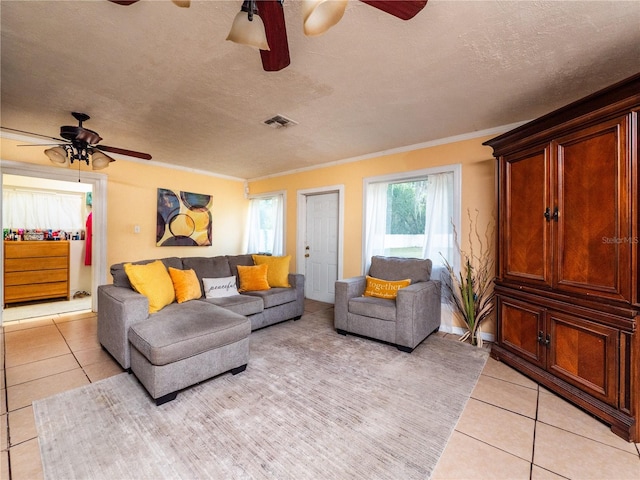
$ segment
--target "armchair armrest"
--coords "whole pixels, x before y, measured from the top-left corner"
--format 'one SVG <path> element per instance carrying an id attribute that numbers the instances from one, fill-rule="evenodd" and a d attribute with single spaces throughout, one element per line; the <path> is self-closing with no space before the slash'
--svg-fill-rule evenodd
<path id="1" fill-rule="evenodd" d="M 128 338 L 128 334 L 130 326 L 149 317 L 149 303 L 146 297 L 128 288 L 111 285 L 103 285 L 98 287 L 98 341 L 126 370 L 130 367 L 130 348 Z"/>
<path id="2" fill-rule="evenodd" d="M 398 345 L 414 348 L 425 338 L 440 327 L 441 319 L 441 281 L 431 280 L 426 282 L 419 282 L 399 290 L 396 301 L 396 341 Z"/>
<path id="3" fill-rule="evenodd" d="M 356 297 L 363 295 L 366 287 L 366 276 L 358 276 L 347 279 L 339 280 L 335 282 L 334 324 L 334 327 L 339 330 L 347 330 L 347 322 L 348 304 L 350 299 Z"/>

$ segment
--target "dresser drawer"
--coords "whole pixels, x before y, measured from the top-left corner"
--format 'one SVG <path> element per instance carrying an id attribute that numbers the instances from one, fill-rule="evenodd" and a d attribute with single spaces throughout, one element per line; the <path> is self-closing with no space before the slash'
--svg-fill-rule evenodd
<path id="1" fill-rule="evenodd" d="M 20 241 L 18 242 L 5 242 L 5 258 L 47 257 L 68 257 L 69 251 L 69 241 Z"/>
<path id="2" fill-rule="evenodd" d="M 8 275 L 9 272 L 19 272 L 58 269 L 66 269 L 68 266 L 68 257 L 40 257 L 38 258 L 21 258 L 19 259 L 13 258 L 5 260 L 5 271 Z"/>
<path id="3" fill-rule="evenodd" d="M 5 286 L 24 285 L 58 282 L 67 282 L 68 271 L 65 267 L 64 269 L 60 269 L 40 271 L 13 272 L 5 274 Z"/>
<path id="4" fill-rule="evenodd" d="M 65 297 L 69 298 L 68 283 L 66 282 L 59 282 L 39 284 L 23 285 L 17 285 L 13 286 L 5 285 L 5 303 L 39 299 Z"/>

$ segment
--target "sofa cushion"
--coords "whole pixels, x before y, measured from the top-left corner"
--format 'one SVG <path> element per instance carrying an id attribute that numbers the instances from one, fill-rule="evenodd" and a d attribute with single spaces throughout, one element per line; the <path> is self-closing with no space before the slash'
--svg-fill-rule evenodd
<path id="1" fill-rule="evenodd" d="M 231 344 L 247 337 L 251 330 L 251 322 L 245 317 L 204 301 L 195 301 L 179 305 L 175 303 L 145 320 L 136 323 L 129 328 L 129 341 L 152 365 L 165 365 L 226 345 Z"/>
<path id="2" fill-rule="evenodd" d="M 226 297 L 234 295 L 238 295 L 238 293 L 235 276 L 227 276 L 229 277 L 211 278 L 203 278 L 202 281 L 204 288 L 205 298 L 215 298 Z"/>
<path id="3" fill-rule="evenodd" d="M 404 258 L 396 257 L 373 256 L 368 274 L 373 277 L 379 278 L 385 280 L 397 281 L 409 278 L 412 284 L 418 282 L 429 281 L 431 272 L 432 264 L 431 259 Z"/>
<path id="4" fill-rule="evenodd" d="M 268 266 L 267 275 L 267 280 L 270 287 L 284 287 L 286 288 L 291 287 L 288 280 L 291 255 L 283 256 L 252 255 L 253 260 L 256 265 L 266 264 Z"/>
<path id="5" fill-rule="evenodd" d="M 227 258 L 224 256 L 217 256 L 213 257 L 183 257 L 183 262 L 184 268 L 194 269 L 201 282 L 203 278 L 214 278 L 227 277 L 231 275 L 231 272 Z"/>
<path id="6" fill-rule="evenodd" d="M 178 303 L 183 303 L 187 301 L 197 299 L 202 297 L 202 291 L 200 282 L 194 270 L 193 269 L 183 270 L 170 267 L 168 269 L 174 287 L 176 299 Z"/>
<path id="7" fill-rule="evenodd" d="M 264 301 L 259 297 L 247 295 L 243 295 L 235 294 L 237 295 L 215 298 L 204 299 L 203 301 L 219 306 L 241 315 L 247 316 L 256 314 L 262 312 L 264 309 Z"/>
<path id="8" fill-rule="evenodd" d="M 366 275 L 366 288 L 363 296 L 393 299 L 397 297 L 398 290 L 411 284 L 411 280 L 408 279 L 393 281 L 384 280 Z"/>
<path id="9" fill-rule="evenodd" d="M 113 278 L 113 285 L 118 287 L 133 288 L 124 269 L 125 262 L 111 265 L 110 272 Z M 171 267 L 179 269 L 183 269 L 182 259 L 177 257 L 166 257 L 168 258 L 160 259 L 167 268 Z M 144 265 L 156 261 L 156 258 L 151 260 L 145 260 L 133 262 L 126 262 L 135 265 Z"/>
<path id="10" fill-rule="evenodd" d="M 392 299 L 385 299 L 373 297 L 356 297 L 349 300 L 348 307 L 349 313 L 390 321 L 396 321 L 396 301 Z"/>
<path id="11" fill-rule="evenodd" d="M 264 308 L 266 309 L 291 302 L 293 302 L 297 300 L 296 290 L 292 288 L 272 288 L 268 290 L 258 291 L 250 291 L 243 293 L 243 296 L 254 296 L 259 297 L 263 300 Z"/>
<path id="12" fill-rule="evenodd" d="M 149 313 L 154 313 L 175 301 L 175 292 L 172 280 L 163 262 L 157 261 L 142 265 L 135 265 L 128 263 L 124 263 L 124 269 L 134 290 L 143 295 L 149 300 Z"/>
<path id="13" fill-rule="evenodd" d="M 268 290 L 270 287 L 267 278 L 268 265 L 264 264 L 263 265 L 245 266 L 237 265 L 240 285 L 239 292 L 256 291 Z"/>

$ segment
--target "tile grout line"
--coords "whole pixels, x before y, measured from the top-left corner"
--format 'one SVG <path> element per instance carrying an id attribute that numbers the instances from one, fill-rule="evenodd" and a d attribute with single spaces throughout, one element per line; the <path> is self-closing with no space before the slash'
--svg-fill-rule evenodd
<path id="1" fill-rule="evenodd" d="M 532 442 L 532 449 L 530 467 L 530 480 L 534 479 L 533 478 L 533 471 L 535 455 L 536 441 L 536 436 L 538 423 L 538 419 L 540 403 L 540 388 L 538 384 L 537 386 L 536 405 L 536 409 L 534 421 L 534 426 Z"/>
<path id="2" fill-rule="evenodd" d="M 512 457 L 522 461 L 530 463 L 530 467 L 532 463 L 523 458 L 515 454 L 481 439 L 475 437 L 465 432 L 455 429 L 454 431 L 469 438 L 488 446 L 489 447 L 500 451 Z"/>
<path id="3" fill-rule="evenodd" d="M 89 384 L 93 383 L 87 373 L 83 366 L 81 364 L 76 355 L 76 354 L 69 344 L 66 337 L 65 337 L 63 333 L 60 329 L 58 323 L 54 321 L 54 325 L 55 325 L 58 332 L 59 332 L 68 348 L 71 354 L 78 365 L 78 367 L 82 370 L 83 374 L 86 378 L 88 380 Z"/>
<path id="4" fill-rule="evenodd" d="M 11 480 L 12 476 L 11 461 L 10 428 L 9 418 L 8 401 L 8 391 L 6 383 L 6 336 L 4 326 L 1 326 L 2 330 L 2 341 L 3 345 L 2 356 L 2 367 L 4 378 L 4 398 L 6 409 L 6 428 L 3 434 L 6 435 L 7 468 L 8 470 L 9 480 Z"/>
<path id="5" fill-rule="evenodd" d="M 636 453 L 632 453 L 616 446 L 609 444 L 588 436 L 549 423 L 540 420 L 536 420 L 536 424 L 540 423 L 549 427 L 562 431 L 589 441 L 594 442 L 604 447 L 614 449 L 619 451 L 623 453 L 629 454 L 635 457 L 640 457 L 640 454 Z M 594 418 L 594 420 L 599 421 L 599 420 Z M 608 426 L 608 425 L 603 423 L 603 425 Z M 582 411 L 581 409 L 578 410 Z M 637 444 L 636 449 L 637 451 Z"/>
<path id="6" fill-rule="evenodd" d="M 509 380 L 492 375 L 483 373 L 483 375 L 487 376 L 487 377 L 502 381 L 506 383 L 531 390 L 538 390 L 538 384 L 534 385 L 534 387 L 530 387 L 525 385 L 523 385 L 514 381 Z"/>

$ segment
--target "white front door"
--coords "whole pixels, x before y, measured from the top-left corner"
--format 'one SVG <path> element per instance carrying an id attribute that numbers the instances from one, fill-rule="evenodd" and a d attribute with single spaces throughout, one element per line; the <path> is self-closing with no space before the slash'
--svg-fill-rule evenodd
<path id="1" fill-rule="evenodd" d="M 305 293 L 307 298 L 323 302 L 334 303 L 335 297 L 335 284 L 338 274 L 338 236 L 339 214 L 339 192 L 334 192 L 306 196 L 306 233 L 304 250 L 305 262 Z"/>

